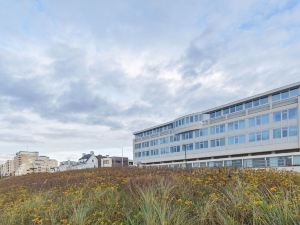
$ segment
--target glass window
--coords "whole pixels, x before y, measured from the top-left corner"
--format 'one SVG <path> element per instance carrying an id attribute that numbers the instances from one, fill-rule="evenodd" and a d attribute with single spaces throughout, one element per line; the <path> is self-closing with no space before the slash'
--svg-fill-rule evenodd
<path id="1" fill-rule="evenodd" d="M 281 112 L 274 112 L 273 115 L 273 121 L 276 122 L 281 121 Z"/>
<path id="2" fill-rule="evenodd" d="M 259 133 L 256 133 L 256 141 L 260 141 L 262 139 L 262 135 L 261 132 L 257 132 Z"/>
<path id="3" fill-rule="evenodd" d="M 288 112 L 289 116 L 288 114 L 289 118 L 290 119 L 296 119 L 297 117 L 297 112 L 298 114 L 297 109 L 298 108 L 292 108 L 294 109 L 289 109 Z"/>
<path id="4" fill-rule="evenodd" d="M 214 126 L 210 128 L 210 134 L 215 134 L 216 132 L 216 127 Z"/>
<path id="5" fill-rule="evenodd" d="M 240 120 L 239 123 L 239 129 L 241 129 L 245 128 L 245 120 Z"/>
<path id="6" fill-rule="evenodd" d="M 229 145 L 233 145 L 234 143 L 234 136 L 228 138 L 228 143 Z"/>
<path id="7" fill-rule="evenodd" d="M 242 111 L 243 109 L 243 104 L 238 105 L 236 107 L 236 111 Z"/>
<path id="8" fill-rule="evenodd" d="M 238 121 L 234 122 L 234 129 L 238 129 L 239 127 Z"/>
<path id="9" fill-rule="evenodd" d="M 288 135 L 288 129 L 289 128 L 285 127 L 283 128 L 282 129 L 282 137 L 287 137 Z"/>
<path id="10" fill-rule="evenodd" d="M 296 166 L 300 166 L 300 155 L 298 156 L 293 156 L 293 165 Z"/>
<path id="11" fill-rule="evenodd" d="M 206 162 L 200 162 L 200 167 L 206 167 Z"/>
<path id="12" fill-rule="evenodd" d="M 245 105 L 246 110 L 247 109 L 252 108 L 252 101 L 249 101 L 251 102 L 247 102 Z"/>
<path id="13" fill-rule="evenodd" d="M 289 91 L 284 91 L 286 92 L 282 92 L 281 95 L 281 99 L 285 99 L 289 98 Z"/>
<path id="14" fill-rule="evenodd" d="M 242 167 L 242 159 L 238 160 L 232 160 L 232 166 L 235 167 Z"/>
<path id="15" fill-rule="evenodd" d="M 220 127 L 220 133 L 226 132 L 225 131 L 225 124 L 221 124 Z"/>
<path id="16" fill-rule="evenodd" d="M 264 125 L 269 123 L 269 115 L 267 114 L 263 115 L 261 117 L 261 124 L 263 124 Z"/>
<path id="17" fill-rule="evenodd" d="M 268 140 L 269 138 L 269 132 L 267 129 L 266 131 L 262 131 L 262 140 Z"/>
<path id="18" fill-rule="evenodd" d="M 273 129 L 273 137 L 274 139 L 278 139 L 281 138 L 281 128 L 276 128 L 278 129 Z"/>
<path id="19" fill-rule="evenodd" d="M 220 141 L 220 146 L 224 146 L 225 144 L 225 138 L 221 138 Z"/>
<path id="20" fill-rule="evenodd" d="M 272 96 L 272 101 L 275 102 L 280 100 L 280 94 L 279 93 Z"/>
<path id="21" fill-rule="evenodd" d="M 249 136 L 249 142 L 255 142 L 255 133 L 250 133 Z"/>
<path id="22" fill-rule="evenodd" d="M 253 164 L 252 159 L 244 159 L 244 167 L 249 168 L 253 167 Z"/>
<path id="23" fill-rule="evenodd" d="M 230 131 L 234 130 L 234 123 L 232 122 L 230 123 L 228 123 L 228 131 Z"/>
<path id="24" fill-rule="evenodd" d="M 283 110 L 282 113 L 282 120 L 287 120 L 288 118 L 288 111 L 287 110 Z"/>
<path id="25" fill-rule="evenodd" d="M 263 105 L 268 103 L 268 97 L 264 97 L 266 98 L 261 98 L 259 101 L 260 105 Z"/>
<path id="26" fill-rule="evenodd" d="M 260 125 L 261 123 L 261 116 L 257 116 L 256 119 L 256 125 Z"/>
<path id="27" fill-rule="evenodd" d="M 234 113 L 236 110 L 235 111 L 235 106 L 231 107 L 230 108 L 230 113 Z"/>
<path id="28" fill-rule="evenodd" d="M 208 148 L 208 141 L 204 141 L 203 143 L 203 147 L 206 148 Z"/>
<path id="29" fill-rule="evenodd" d="M 298 127 L 294 126 L 293 127 L 289 127 L 289 136 L 298 136 Z"/>
<path id="30" fill-rule="evenodd" d="M 299 88 L 295 88 L 297 89 L 291 89 L 290 92 L 290 97 L 299 96 Z"/>
<path id="31" fill-rule="evenodd" d="M 266 162 L 264 158 L 254 158 L 256 159 L 252 159 L 253 167 L 257 168 L 261 168 L 266 166 Z"/>
<path id="32" fill-rule="evenodd" d="M 221 112 L 221 110 L 216 112 L 216 117 L 220 117 L 221 115 L 222 110 Z"/>
<path id="33" fill-rule="evenodd" d="M 215 141 L 216 140 L 211 140 L 210 146 L 213 147 L 215 147 L 216 146 Z"/>
<path id="34" fill-rule="evenodd" d="M 245 135 L 240 135 L 239 138 L 239 144 L 244 144 L 245 142 Z"/>
<path id="35" fill-rule="evenodd" d="M 194 117 L 192 116 L 190 116 L 190 123 L 194 122 Z"/>
<path id="36" fill-rule="evenodd" d="M 249 127 L 254 127 L 255 125 L 255 118 L 250 118 L 248 119 Z"/>
<path id="37" fill-rule="evenodd" d="M 223 115 L 225 115 L 229 114 L 229 108 L 227 108 L 223 110 Z"/>
<path id="38" fill-rule="evenodd" d="M 259 99 L 255 100 L 253 102 L 253 107 L 259 106 Z"/>

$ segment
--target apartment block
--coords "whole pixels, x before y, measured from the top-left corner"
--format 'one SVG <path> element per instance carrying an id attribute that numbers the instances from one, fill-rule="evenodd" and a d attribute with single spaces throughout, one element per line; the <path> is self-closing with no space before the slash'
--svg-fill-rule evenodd
<path id="1" fill-rule="evenodd" d="M 300 138 L 299 134 L 300 102 L 299 92 L 300 82 L 298 82 L 263 93 L 236 101 L 200 112 L 185 115 L 174 120 L 152 127 L 141 130 L 134 133 L 133 147 L 134 151 L 134 163 L 138 165 L 147 166 L 176 167 L 219 167 L 264 168 L 268 167 L 283 168 L 288 168 L 296 170 L 300 170 Z"/>
<path id="2" fill-rule="evenodd" d="M 44 156 L 40 156 L 38 152 L 21 151 L 16 153 L 16 155 L 13 160 L 8 160 L 5 164 L 1 165 L 0 170 L 1 168 L 1 176 L 11 176 L 15 175 L 16 176 L 28 174 L 38 172 L 50 172 L 52 168 L 57 167 L 58 163 L 57 161 L 49 158 L 50 157 Z"/>

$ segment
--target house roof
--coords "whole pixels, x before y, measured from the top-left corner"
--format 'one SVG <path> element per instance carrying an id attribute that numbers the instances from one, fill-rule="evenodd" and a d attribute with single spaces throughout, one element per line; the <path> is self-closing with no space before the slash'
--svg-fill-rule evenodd
<path id="1" fill-rule="evenodd" d="M 86 159 L 87 160 L 93 155 L 89 154 L 86 154 L 79 159 L 79 160 Z"/>

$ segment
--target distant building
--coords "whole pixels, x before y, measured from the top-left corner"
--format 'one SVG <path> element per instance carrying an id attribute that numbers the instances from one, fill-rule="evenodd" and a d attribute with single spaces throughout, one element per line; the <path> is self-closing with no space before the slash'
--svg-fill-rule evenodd
<path id="1" fill-rule="evenodd" d="M 107 156 L 99 155 L 97 156 L 96 156 L 98 160 L 98 168 L 102 167 L 102 160 L 101 159 L 106 157 Z"/>
<path id="2" fill-rule="evenodd" d="M 5 163 L 0 166 L 0 176 L 13 176 L 14 174 L 14 161 L 12 160 L 7 160 Z"/>
<path id="3" fill-rule="evenodd" d="M 94 168 L 98 168 L 98 159 L 94 153 L 95 152 L 91 151 L 90 154 L 85 154 L 84 152 L 82 156 L 79 160 L 79 163 L 77 165 L 78 169 L 83 169 Z"/>
<path id="4" fill-rule="evenodd" d="M 57 167 L 58 163 L 57 161 L 46 156 L 39 156 L 38 152 L 21 151 L 16 153 L 16 155 L 13 160 L 8 160 L 5 164 L 1 165 L 0 170 L 1 176 L 18 176 L 32 173 L 41 172 L 51 172 L 53 168 Z"/>
<path id="5" fill-rule="evenodd" d="M 77 162 L 68 160 L 69 161 L 65 161 L 61 162 L 59 166 L 55 171 L 63 171 L 72 170 L 72 168 L 76 166 L 78 164 Z"/>
<path id="6" fill-rule="evenodd" d="M 106 157 L 101 159 L 101 163 L 102 167 L 128 167 L 129 163 L 128 162 L 128 158 L 126 157 L 118 157 L 112 156 L 114 157 Z"/>
<path id="7" fill-rule="evenodd" d="M 65 161 L 60 163 L 59 167 L 54 170 L 57 171 L 63 172 L 61 171 L 76 170 L 83 169 L 98 168 L 99 166 L 99 162 L 98 158 L 94 153 L 92 150 L 89 154 L 83 153 L 81 158 L 79 158 L 78 162 L 72 161 Z"/>

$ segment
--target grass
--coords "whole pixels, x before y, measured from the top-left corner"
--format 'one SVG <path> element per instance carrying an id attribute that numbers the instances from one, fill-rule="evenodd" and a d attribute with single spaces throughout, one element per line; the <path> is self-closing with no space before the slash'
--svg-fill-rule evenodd
<path id="1" fill-rule="evenodd" d="M 289 172 L 269 170 L 199 169 L 195 170 L 141 169 L 137 168 L 111 169 L 100 169 L 74 171 L 52 174 L 35 174 L 19 177 L 14 177 L 0 180 L 0 220 L 2 225 L 72 224 L 76 225 L 115 224 L 178 225 L 186 224 L 191 225 L 238 225 L 242 224 L 265 225 L 279 225 L 300 224 L 300 178 L 298 174 Z"/>

